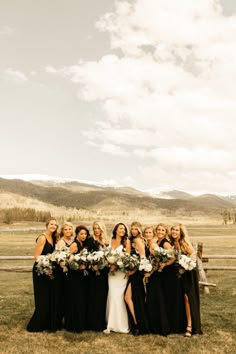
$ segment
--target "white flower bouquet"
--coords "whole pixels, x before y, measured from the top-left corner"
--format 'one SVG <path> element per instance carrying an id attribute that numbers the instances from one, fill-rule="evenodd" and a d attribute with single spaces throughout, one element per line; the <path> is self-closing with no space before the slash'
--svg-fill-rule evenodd
<path id="1" fill-rule="evenodd" d="M 132 255 L 128 253 L 124 253 L 123 258 L 122 256 L 123 266 L 124 264 L 123 269 L 125 273 L 127 273 L 136 269 L 138 269 L 139 265 L 139 258 L 136 254 Z"/>
<path id="2" fill-rule="evenodd" d="M 161 266 L 160 268 L 160 263 L 165 263 L 169 262 L 174 255 L 173 249 L 172 248 L 168 249 L 163 249 L 165 248 L 160 247 L 156 244 L 152 249 L 151 255 L 150 256 L 150 260 L 153 266 L 154 271 L 155 270 L 158 270 L 160 273 L 162 270 Z"/>
<path id="3" fill-rule="evenodd" d="M 51 253 L 46 255 L 41 255 L 37 257 L 36 262 L 36 271 L 38 276 L 42 275 L 46 275 L 49 276 L 50 279 L 54 279 L 53 272 L 53 271 L 55 268 L 55 262 Z"/>
<path id="4" fill-rule="evenodd" d="M 196 254 L 194 253 L 191 255 L 187 255 L 180 252 L 177 252 L 176 255 L 176 263 L 178 266 L 178 275 L 180 278 L 182 274 L 186 271 L 190 271 L 194 269 L 196 269 L 197 265 L 196 260 Z"/>
<path id="5" fill-rule="evenodd" d="M 87 256 L 88 266 L 91 269 L 96 272 L 96 275 L 100 275 L 100 270 L 104 269 L 107 265 L 108 267 L 108 263 L 105 257 L 105 254 L 103 250 L 99 250 L 88 254 Z"/>
<path id="6" fill-rule="evenodd" d="M 55 250 L 52 254 L 53 261 L 54 261 L 62 267 L 63 271 L 63 272 L 67 273 L 68 271 L 68 260 L 71 254 L 68 247 L 65 247 L 60 250 Z"/>
<path id="7" fill-rule="evenodd" d="M 153 267 L 149 259 L 145 258 L 142 258 L 139 263 L 139 268 L 138 266 L 139 271 L 143 272 L 144 273 L 148 273 L 152 271 Z"/>
<path id="8" fill-rule="evenodd" d="M 82 250 L 77 254 L 70 254 L 67 259 L 68 265 L 70 269 L 75 270 L 83 270 L 83 272 L 85 276 L 89 274 L 88 273 L 86 269 L 88 262 L 87 258 L 89 253 L 88 254 L 88 250 L 85 248 Z"/>
<path id="9" fill-rule="evenodd" d="M 107 262 L 108 266 L 110 269 L 111 274 L 115 274 L 113 273 L 118 270 L 124 271 L 124 265 L 123 261 L 124 253 L 117 250 L 113 250 L 111 247 L 107 247 L 104 251 L 104 255 Z"/>

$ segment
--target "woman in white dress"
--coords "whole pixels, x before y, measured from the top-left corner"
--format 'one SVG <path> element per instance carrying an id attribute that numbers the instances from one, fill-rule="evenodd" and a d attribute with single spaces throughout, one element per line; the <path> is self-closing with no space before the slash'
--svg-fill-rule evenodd
<path id="1" fill-rule="evenodd" d="M 129 329 L 128 316 L 125 302 L 124 297 L 125 290 L 127 285 L 127 278 L 124 273 L 119 270 L 114 271 L 115 266 L 111 266 L 111 271 L 108 276 L 108 282 L 109 288 L 108 293 L 106 313 L 107 327 L 104 331 L 106 333 L 114 332 L 125 333 L 129 333 Z M 125 252 L 130 253 L 131 246 L 130 245 L 130 241 L 128 238 L 128 231 L 126 225 L 122 223 L 117 223 L 112 231 L 113 235 L 111 241 L 111 248 L 119 252 Z"/>

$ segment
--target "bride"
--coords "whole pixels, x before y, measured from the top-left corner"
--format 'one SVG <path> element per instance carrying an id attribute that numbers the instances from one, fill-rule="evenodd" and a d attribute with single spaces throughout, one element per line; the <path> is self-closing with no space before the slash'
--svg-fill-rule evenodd
<path id="1" fill-rule="evenodd" d="M 124 299 L 124 294 L 127 284 L 127 277 L 125 277 L 124 273 L 118 270 L 112 273 L 114 274 L 109 273 L 108 278 L 109 289 L 108 294 L 106 311 L 107 329 L 104 330 L 104 333 L 109 333 L 112 331 L 122 333 L 128 333 L 129 331 L 128 316 Z M 111 241 L 111 248 L 119 252 L 125 252 L 130 253 L 130 241 L 128 238 L 128 231 L 126 225 L 122 223 L 115 224 L 112 234 L 113 234 Z"/>

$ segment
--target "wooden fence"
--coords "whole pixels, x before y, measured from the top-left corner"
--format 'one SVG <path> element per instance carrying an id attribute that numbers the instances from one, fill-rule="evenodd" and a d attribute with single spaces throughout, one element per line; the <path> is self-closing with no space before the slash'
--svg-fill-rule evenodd
<path id="1" fill-rule="evenodd" d="M 198 243 L 196 247 L 197 253 L 197 259 L 199 275 L 199 285 L 203 288 L 205 293 L 209 293 L 209 286 L 214 286 L 215 288 L 216 284 L 207 282 L 206 272 L 209 270 L 236 271 L 236 265 L 234 266 L 210 265 L 208 264 L 210 260 L 236 260 L 236 255 L 203 255 L 203 243 Z M 32 265 L 30 266 L 15 266 L 11 267 L 7 266 L 0 266 L 0 271 L 15 272 L 32 272 Z M 13 260 L 11 261 L 20 260 L 34 260 L 34 256 L 0 256 L 0 260 Z"/>

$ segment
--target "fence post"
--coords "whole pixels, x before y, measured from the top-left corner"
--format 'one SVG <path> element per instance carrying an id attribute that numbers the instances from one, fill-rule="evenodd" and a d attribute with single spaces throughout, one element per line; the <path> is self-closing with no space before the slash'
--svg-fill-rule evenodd
<path id="1" fill-rule="evenodd" d="M 203 249 L 203 243 L 201 242 L 200 241 L 197 245 L 197 260 L 198 270 L 199 280 L 204 283 L 207 283 L 207 280 L 205 271 L 203 267 L 202 259 Z M 204 293 L 209 294 L 210 291 L 208 286 L 199 284 L 201 285 L 200 286 L 201 291 L 204 291 Z"/>

